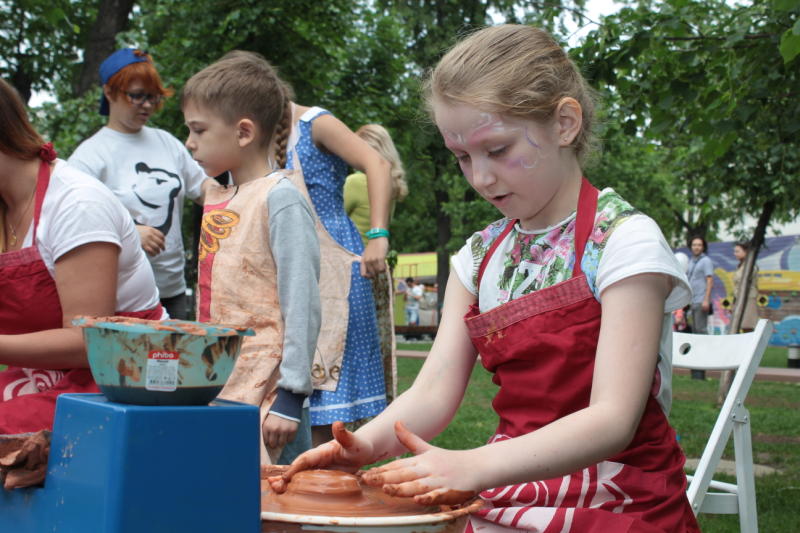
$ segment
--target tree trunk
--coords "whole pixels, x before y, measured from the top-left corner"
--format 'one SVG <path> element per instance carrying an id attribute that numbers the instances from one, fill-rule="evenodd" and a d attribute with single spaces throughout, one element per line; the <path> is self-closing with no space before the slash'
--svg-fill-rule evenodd
<path id="1" fill-rule="evenodd" d="M 747 302 L 747 297 L 751 287 L 754 268 L 760 249 L 764 242 L 766 230 L 775 207 L 775 201 L 768 201 L 763 207 L 754 234 L 750 243 L 750 249 L 746 258 L 742 279 L 735 297 L 735 303 L 729 333 L 738 333 L 741 328 Z M 733 375 L 732 371 L 724 371 L 721 376 L 717 400 L 718 406 L 723 403 L 732 383 Z"/>
<path id="2" fill-rule="evenodd" d="M 21 66 L 19 66 L 14 72 L 9 81 L 12 86 L 17 90 L 22 100 L 26 103 L 29 101 L 32 94 L 32 86 L 33 80 L 29 74 L 23 70 Z"/>
<path id="3" fill-rule="evenodd" d="M 127 28 L 129 16 L 136 0 L 101 0 L 98 9 L 97 17 L 91 27 L 84 51 L 84 61 L 79 74 L 73 85 L 74 96 L 80 96 L 98 84 L 100 80 L 98 71 L 101 62 L 116 49 L 115 35 Z"/>

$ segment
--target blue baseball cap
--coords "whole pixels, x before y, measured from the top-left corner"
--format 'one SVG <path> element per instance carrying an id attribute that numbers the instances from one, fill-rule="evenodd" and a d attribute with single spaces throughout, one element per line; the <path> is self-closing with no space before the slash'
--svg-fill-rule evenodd
<path id="1" fill-rule="evenodd" d="M 148 61 L 148 57 L 144 54 L 140 55 L 135 55 L 138 49 L 130 48 L 125 48 L 116 51 L 103 61 L 99 69 L 101 85 L 105 85 L 112 76 L 128 65 L 135 63 Z M 99 113 L 106 116 L 109 114 L 109 104 L 105 94 L 101 94 Z"/>

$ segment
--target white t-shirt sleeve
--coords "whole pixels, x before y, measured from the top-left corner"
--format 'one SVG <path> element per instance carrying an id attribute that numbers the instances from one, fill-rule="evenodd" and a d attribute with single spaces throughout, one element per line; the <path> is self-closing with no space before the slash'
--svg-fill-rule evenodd
<path id="1" fill-rule="evenodd" d="M 72 154 L 68 160 L 68 164 L 72 167 L 81 171 L 101 181 L 106 172 L 106 163 L 102 156 L 94 146 L 95 142 L 83 142 Z"/>
<path id="2" fill-rule="evenodd" d="M 116 199 L 110 191 L 77 186 L 68 188 L 68 194 L 63 194 L 54 199 L 57 205 L 52 205 L 49 211 L 56 215 L 57 223 L 46 224 L 46 234 L 41 241 L 48 243 L 53 261 L 57 261 L 64 254 L 84 244 L 95 242 L 110 242 L 121 248 L 122 244 L 120 237 L 121 229 L 125 225 L 127 214 L 118 208 Z"/>
<path id="3" fill-rule="evenodd" d="M 635 215 L 619 225 L 610 236 L 601 257 L 598 267 L 596 282 L 597 293 L 601 295 L 606 288 L 623 279 L 643 273 L 662 273 L 674 278 L 674 287 L 665 301 L 665 313 L 671 312 L 684 306 L 690 302 L 691 294 L 687 278 L 655 221 L 645 215 Z"/>
<path id="4" fill-rule="evenodd" d="M 471 236 L 468 240 L 456 254 L 451 257 L 451 264 L 452 270 L 470 294 L 477 295 L 476 289 L 473 283 L 473 267 L 474 263 L 470 243 Z"/>

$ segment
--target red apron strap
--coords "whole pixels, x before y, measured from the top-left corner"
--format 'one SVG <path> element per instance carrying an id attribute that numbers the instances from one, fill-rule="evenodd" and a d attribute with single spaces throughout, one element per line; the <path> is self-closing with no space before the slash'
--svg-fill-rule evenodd
<path id="1" fill-rule="evenodd" d="M 46 192 L 49 185 L 50 175 L 50 166 L 49 162 L 42 160 L 39 167 L 35 196 L 34 212 L 33 217 L 34 225 L 32 239 L 32 244 L 35 245 L 36 232 Z"/>
<path id="2" fill-rule="evenodd" d="M 519 221 L 516 219 L 511 221 L 507 226 L 495 240 L 487 252 L 482 261 L 479 268 L 476 285 L 476 290 L 479 288 L 483 274 L 490 258 L 496 249 Z"/>
<path id="3" fill-rule="evenodd" d="M 575 261 L 573 269 L 573 277 L 580 275 L 582 258 L 585 248 L 594 226 L 595 217 L 599 192 L 595 187 L 594 188 L 584 176 L 582 179 L 577 210 L 575 230 Z"/>

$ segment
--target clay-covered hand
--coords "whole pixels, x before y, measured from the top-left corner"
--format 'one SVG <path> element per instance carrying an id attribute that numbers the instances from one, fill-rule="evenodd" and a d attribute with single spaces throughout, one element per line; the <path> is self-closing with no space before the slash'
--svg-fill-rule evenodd
<path id="1" fill-rule="evenodd" d="M 302 454 L 294 460 L 286 472 L 279 476 L 273 476 L 268 479 L 273 490 L 278 493 L 284 492 L 288 483 L 294 474 L 300 471 L 317 468 L 327 468 L 354 472 L 362 466 L 371 462 L 373 450 L 371 444 L 359 438 L 353 433 L 347 430 L 342 422 L 338 421 L 333 424 L 332 428 L 334 439 Z"/>
<path id="2" fill-rule="evenodd" d="M 361 275 L 365 277 L 372 278 L 386 269 L 385 259 L 389 249 L 389 240 L 384 237 L 380 237 L 369 240 L 362 255 L 360 270 Z"/>
<path id="3" fill-rule="evenodd" d="M 392 496 L 413 497 L 415 502 L 422 505 L 453 505 L 463 503 L 476 496 L 479 490 L 476 473 L 476 465 L 471 463 L 468 456 L 471 451 L 449 450 L 434 447 L 407 429 L 399 420 L 395 425 L 395 430 L 398 440 L 415 456 L 394 461 L 385 465 L 368 470 L 362 477 L 363 481 L 369 485 L 382 487 L 383 491 Z"/>
<path id="4" fill-rule="evenodd" d="M 140 225 L 135 225 L 139 235 L 142 247 L 148 255 L 155 256 L 165 249 L 165 235 L 159 230 L 150 226 Z"/>
<path id="5" fill-rule="evenodd" d="M 294 439 L 299 425 L 298 422 L 281 417 L 269 412 L 262 425 L 262 432 L 265 445 L 270 448 L 281 448 L 285 446 Z"/>

